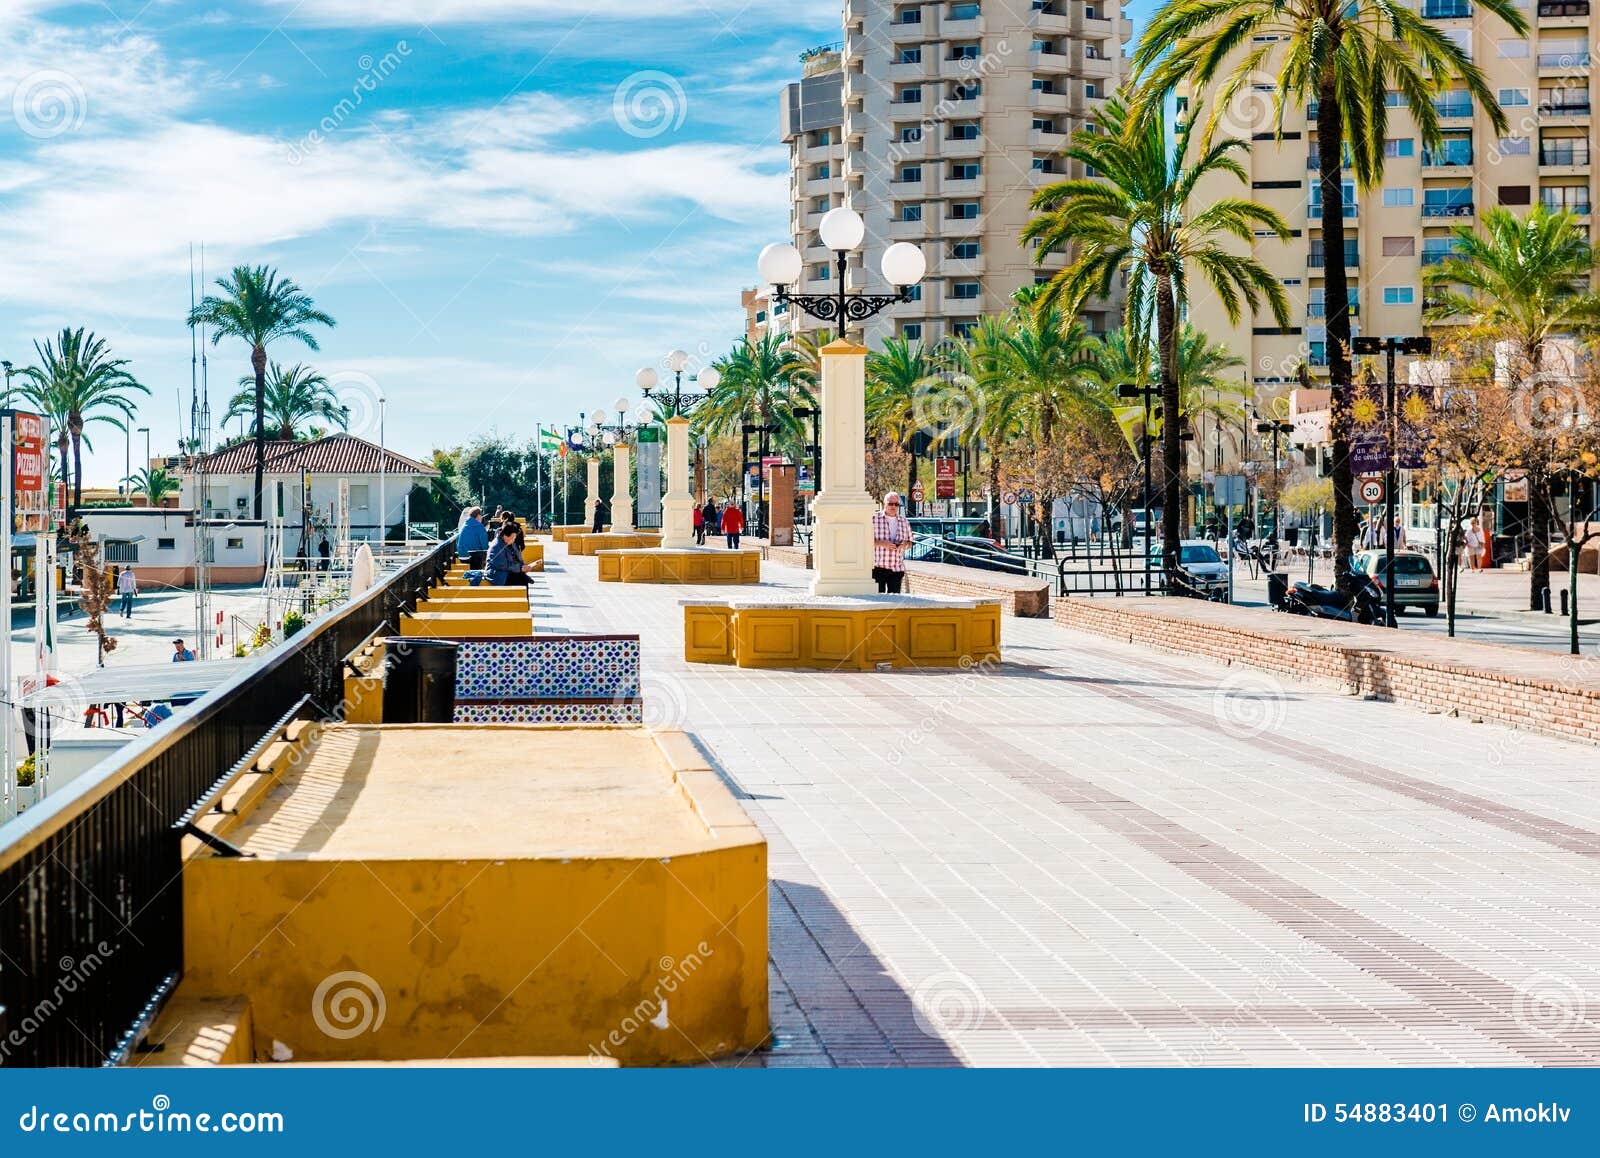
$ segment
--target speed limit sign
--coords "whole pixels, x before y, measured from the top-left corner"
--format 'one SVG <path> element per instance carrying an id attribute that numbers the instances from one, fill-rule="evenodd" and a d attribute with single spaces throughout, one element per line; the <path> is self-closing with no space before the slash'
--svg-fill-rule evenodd
<path id="1" fill-rule="evenodd" d="M 1016 504 L 1017 500 L 1017 494 L 1013 491 L 1008 490 L 1002 493 L 1002 503 L 1007 506 L 1012 506 Z"/>
<path id="2" fill-rule="evenodd" d="M 923 501 L 925 492 L 923 484 L 919 481 L 913 485 L 911 492 L 911 497 L 914 501 L 919 503 Z"/>
<path id="3" fill-rule="evenodd" d="M 1384 480 L 1380 477 L 1365 477 L 1360 480 L 1359 493 L 1362 502 L 1371 505 L 1383 502 L 1385 497 L 1385 489 Z"/>

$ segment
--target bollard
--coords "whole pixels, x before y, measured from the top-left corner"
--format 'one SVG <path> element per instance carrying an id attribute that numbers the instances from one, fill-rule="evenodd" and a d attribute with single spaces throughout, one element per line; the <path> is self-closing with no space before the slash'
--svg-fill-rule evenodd
<path id="1" fill-rule="evenodd" d="M 1548 586 L 1542 589 L 1542 608 L 1544 613 L 1551 615 L 1552 611 L 1551 590 Z"/>
<path id="2" fill-rule="evenodd" d="M 1559 592 L 1560 612 L 1561 617 L 1567 617 L 1569 614 L 1569 593 L 1567 589 L 1563 589 Z"/>

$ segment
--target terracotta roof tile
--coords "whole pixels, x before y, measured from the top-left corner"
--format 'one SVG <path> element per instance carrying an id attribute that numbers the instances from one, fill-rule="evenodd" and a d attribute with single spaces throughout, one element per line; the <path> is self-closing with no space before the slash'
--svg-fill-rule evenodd
<path id="1" fill-rule="evenodd" d="M 430 466 L 388 450 L 383 451 L 375 444 L 351 435 L 334 435 L 311 441 L 268 440 L 265 445 L 265 469 L 270 474 L 294 474 L 304 469 L 314 474 L 379 474 L 380 452 L 386 462 L 386 473 L 399 475 L 410 474 L 433 476 L 439 473 Z M 254 443 L 245 441 L 212 453 L 203 459 L 208 474 L 252 474 L 254 470 Z"/>

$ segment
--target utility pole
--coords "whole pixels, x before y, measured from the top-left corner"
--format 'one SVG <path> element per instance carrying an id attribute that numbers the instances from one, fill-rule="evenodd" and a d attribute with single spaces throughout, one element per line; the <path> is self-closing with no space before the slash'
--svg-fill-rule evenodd
<path id="1" fill-rule="evenodd" d="M 1152 592 L 1149 552 L 1152 529 L 1150 501 L 1152 486 L 1152 399 L 1159 395 L 1159 386 L 1122 383 L 1117 386 L 1118 397 L 1124 399 L 1142 398 L 1144 417 L 1141 441 L 1143 453 L 1143 499 L 1145 544 L 1144 553 L 1144 592 L 1148 597 Z"/>

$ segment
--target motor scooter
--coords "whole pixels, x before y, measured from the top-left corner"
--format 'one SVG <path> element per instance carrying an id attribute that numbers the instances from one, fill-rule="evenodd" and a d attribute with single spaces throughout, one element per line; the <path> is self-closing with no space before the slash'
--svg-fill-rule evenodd
<path id="1" fill-rule="evenodd" d="M 1362 624 L 1379 624 L 1385 621 L 1385 597 L 1383 589 L 1371 575 L 1352 569 L 1333 588 L 1297 581 L 1287 589 L 1279 608 L 1284 613 Z"/>

